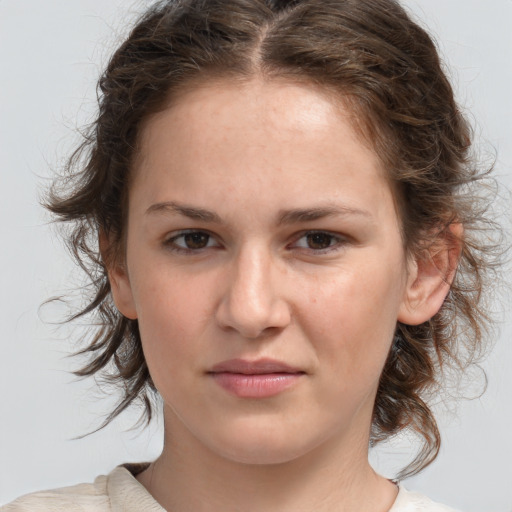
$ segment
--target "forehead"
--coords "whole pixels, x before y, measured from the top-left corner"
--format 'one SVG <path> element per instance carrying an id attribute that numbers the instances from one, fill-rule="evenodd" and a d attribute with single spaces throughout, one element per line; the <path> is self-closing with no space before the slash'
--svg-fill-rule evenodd
<path id="1" fill-rule="evenodd" d="M 378 156 L 361 132 L 361 116 L 353 111 L 351 100 L 328 87 L 305 81 L 291 80 L 282 77 L 242 79 L 219 77 L 213 77 L 207 80 L 203 79 L 186 84 L 172 94 L 161 110 L 144 121 L 140 130 L 138 160 L 135 164 L 140 164 L 167 134 L 173 132 L 180 137 L 181 147 L 186 148 L 195 143 L 198 148 L 208 149 L 205 144 L 219 137 L 225 140 L 237 138 L 256 143 L 265 135 L 278 132 L 281 145 L 298 146 L 304 142 L 309 142 L 311 150 L 323 145 L 321 141 L 332 142 L 324 137 L 327 129 L 341 144 L 350 139 L 365 147 L 367 157 L 378 160 Z M 376 163 L 384 171 L 381 162 Z"/>
<path id="2" fill-rule="evenodd" d="M 175 97 L 167 108 L 152 116 L 144 125 L 139 143 L 139 157 L 135 167 L 135 183 L 143 184 L 149 201 L 168 200 L 164 195 L 195 195 L 204 201 L 218 193 L 233 200 L 237 197 L 269 202 L 273 196 L 279 201 L 311 197 L 324 197 L 330 201 L 342 196 L 347 202 L 358 195 L 376 203 L 390 192 L 380 159 L 363 141 L 353 126 L 352 112 L 329 92 L 313 85 L 279 80 L 254 80 L 247 82 L 218 81 L 194 88 Z M 266 197 L 254 196 L 255 191 Z"/>

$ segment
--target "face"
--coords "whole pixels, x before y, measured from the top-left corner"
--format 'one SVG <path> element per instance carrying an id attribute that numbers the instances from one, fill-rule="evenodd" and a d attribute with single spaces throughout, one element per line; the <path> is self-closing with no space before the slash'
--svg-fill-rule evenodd
<path id="1" fill-rule="evenodd" d="M 226 82 L 195 89 L 182 96 L 176 104 L 151 118 L 144 128 L 129 201 L 125 265 L 110 272 L 116 305 L 125 316 L 138 319 L 145 357 L 153 380 L 165 403 L 166 426 L 175 436 L 230 460 L 259 463 L 284 462 L 329 445 L 334 447 L 349 443 L 367 443 L 375 394 L 397 322 L 404 309 L 408 277 L 399 224 L 390 188 L 377 156 L 359 140 L 343 107 L 312 86 L 254 80 L 243 85 Z"/>

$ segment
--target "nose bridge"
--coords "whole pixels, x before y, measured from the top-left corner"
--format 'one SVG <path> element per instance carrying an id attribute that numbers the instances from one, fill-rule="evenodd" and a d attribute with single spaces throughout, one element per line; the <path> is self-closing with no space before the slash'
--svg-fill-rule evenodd
<path id="1" fill-rule="evenodd" d="M 280 294 L 283 276 L 269 248 L 262 243 L 254 242 L 241 247 L 232 262 L 225 294 L 219 309 L 219 321 L 225 327 L 234 329 L 247 338 L 256 338 L 270 330 L 281 329 L 285 327 L 289 321 L 290 313 L 285 300 Z"/>
<path id="2" fill-rule="evenodd" d="M 272 257 L 264 247 L 256 246 L 252 247 L 248 246 L 245 250 L 240 251 L 232 285 L 234 297 L 240 296 L 240 305 L 252 306 L 262 313 L 268 308 L 273 301 L 274 297 L 274 290 L 272 284 L 272 276 L 274 273 Z"/>

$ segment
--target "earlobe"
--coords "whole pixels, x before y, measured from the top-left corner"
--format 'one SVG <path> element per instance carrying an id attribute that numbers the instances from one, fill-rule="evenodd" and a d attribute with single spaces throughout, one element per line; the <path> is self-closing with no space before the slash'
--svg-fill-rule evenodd
<path id="1" fill-rule="evenodd" d="M 407 325 L 418 325 L 431 319 L 441 308 L 453 282 L 460 257 L 462 244 L 461 244 L 463 229 L 461 224 L 451 224 L 423 254 L 418 255 L 410 265 L 404 298 L 399 310 L 398 321 Z"/>
<path id="2" fill-rule="evenodd" d="M 99 238 L 100 252 L 108 273 L 108 278 L 110 283 L 112 298 L 117 308 L 122 315 L 130 319 L 136 319 L 137 315 L 130 282 L 126 268 L 118 262 L 111 255 L 110 244 L 106 235 L 102 232 Z"/>
<path id="3" fill-rule="evenodd" d="M 111 287 L 111 291 L 114 302 L 117 308 L 122 315 L 133 320 L 137 318 L 137 314 L 134 302 L 130 281 L 125 269 L 119 266 L 112 270 L 109 270 L 108 274 Z"/>

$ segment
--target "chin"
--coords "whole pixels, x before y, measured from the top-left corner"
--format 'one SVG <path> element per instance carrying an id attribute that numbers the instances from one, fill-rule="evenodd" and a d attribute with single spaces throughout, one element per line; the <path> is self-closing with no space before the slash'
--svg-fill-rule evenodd
<path id="1" fill-rule="evenodd" d="M 258 429 L 253 426 L 252 428 L 237 429 L 236 432 L 231 431 L 229 437 L 218 440 L 210 444 L 210 448 L 224 458 L 239 463 L 253 465 L 271 465 L 284 464 L 297 459 L 314 450 L 322 441 L 317 439 L 310 439 L 301 433 L 279 432 L 273 425 Z"/>
<path id="2" fill-rule="evenodd" d="M 231 447 L 219 453 L 224 458 L 240 464 L 253 465 L 274 465 L 285 464 L 299 458 L 307 452 L 307 450 L 301 450 L 283 447 L 278 447 L 266 444 L 255 444 L 250 446 L 239 446 L 232 448 Z"/>

